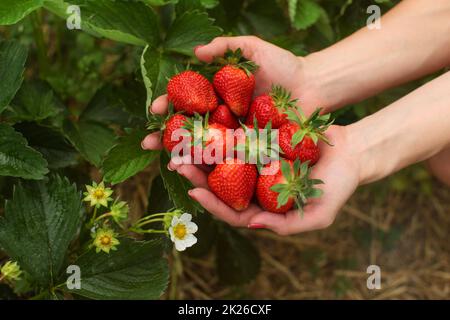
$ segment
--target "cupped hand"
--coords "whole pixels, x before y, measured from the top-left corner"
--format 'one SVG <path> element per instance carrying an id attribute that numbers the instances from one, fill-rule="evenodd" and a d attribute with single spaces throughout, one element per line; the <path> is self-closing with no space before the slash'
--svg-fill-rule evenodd
<path id="1" fill-rule="evenodd" d="M 348 147 L 346 128 L 332 125 L 326 133 L 333 147 L 320 142 L 322 157 L 312 172 L 312 177 L 326 181 L 320 187 L 323 191 L 322 197 L 310 200 L 304 209 L 303 218 L 297 210 L 292 210 L 285 214 L 276 214 L 265 211 L 256 204 L 252 204 L 244 211 L 238 212 L 229 207 L 207 188 L 207 173 L 195 165 L 183 164 L 177 164 L 171 161 L 168 166 L 169 170 L 174 170 L 191 181 L 195 188 L 189 191 L 189 195 L 203 206 L 210 213 L 236 227 L 262 228 L 270 229 L 279 234 L 285 235 L 325 228 L 333 222 L 339 210 L 354 191 L 359 183 L 359 171 L 358 166 Z M 303 63 L 302 59 L 283 49 L 277 47 L 253 36 L 243 36 L 245 37 L 217 38 L 207 45 L 196 48 L 195 53 L 199 60 L 210 62 L 217 56 L 221 56 L 227 50 L 241 48 L 245 57 L 257 63 L 259 68 L 256 74 L 256 85 L 255 94 L 267 92 L 273 84 L 281 85 L 291 91 L 293 97 L 299 99 L 299 104 L 306 113 L 310 113 L 318 106 L 319 100 L 313 89 L 313 85 L 303 81 L 304 77 Z M 142 142 L 142 148 L 152 150 L 161 149 L 160 132 L 148 135 Z M 158 114 L 166 114 L 168 109 L 168 100 L 166 94 L 155 99 L 151 107 L 151 112 Z"/>
<path id="2" fill-rule="evenodd" d="M 177 172 L 191 181 L 195 188 L 189 191 L 189 195 L 198 202 L 208 211 L 220 219 L 235 227 L 262 228 L 269 229 L 281 235 L 287 235 L 326 228 L 333 223 L 338 212 L 359 185 L 359 166 L 347 141 L 346 127 L 333 126 L 327 131 L 327 135 L 333 146 L 321 143 L 321 158 L 312 171 L 311 177 L 323 180 L 325 184 L 317 186 L 323 191 L 323 195 L 316 199 L 310 199 L 305 207 L 303 218 L 297 210 L 292 210 L 284 214 L 278 214 L 265 211 L 256 204 L 252 204 L 245 210 L 241 212 L 235 211 L 220 200 L 215 194 L 208 190 L 207 179 L 207 174 L 193 165 L 181 165 L 176 168 Z"/>

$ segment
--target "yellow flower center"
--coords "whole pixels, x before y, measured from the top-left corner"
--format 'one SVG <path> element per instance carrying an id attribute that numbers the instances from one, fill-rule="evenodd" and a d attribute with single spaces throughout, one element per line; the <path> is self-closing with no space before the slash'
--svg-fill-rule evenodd
<path id="1" fill-rule="evenodd" d="M 185 237 L 187 233 L 186 226 L 183 224 L 178 224 L 173 228 L 175 237 L 181 240 Z"/>
<path id="2" fill-rule="evenodd" d="M 97 199 L 101 199 L 104 198 L 105 194 L 103 189 L 96 189 L 93 194 L 93 197 Z"/>
<path id="3" fill-rule="evenodd" d="M 100 242 L 103 246 L 107 246 L 111 244 L 112 240 L 110 236 L 104 235 L 105 236 L 101 236 L 100 241 Z"/>

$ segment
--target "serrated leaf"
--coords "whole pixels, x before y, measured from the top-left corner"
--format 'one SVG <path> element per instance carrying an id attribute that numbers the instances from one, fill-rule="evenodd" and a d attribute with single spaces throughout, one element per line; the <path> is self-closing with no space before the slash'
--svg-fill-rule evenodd
<path id="1" fill-rule="evenodd" d="M 113 123 L 122 126 L 133 126 L 145 123 L 144 112 L 140 114 L 134 110 L 130 110 L 129 108 L 137 108 L 133 105 L 138 104 L 142 107 L 144 97 L 139 95 L 143 95 L 145 93 L 142 88 L 135 85 L 125 87 L 118 87 L 108 84 L 98 90 L 85 108 L 80 116 L 80 121 L 92 121 L 108 125 Z M 131 91 L 126 93 L 127 89 Z"/>
<path id="2" fill-rule="evenodd" d="M 64 133 L 72 144 L 81 154 L 85 159 L 97 167 L 99 167 L 106 152 L 114 145 L 116 136 L 112 130 L 105 126 L 105 125 L 90 121 L 73 122 L 69 120 L 64 121 L 63 129 Z"/>
<path id="3" fill-rule="evenodd" d="M 76 5 L 80 6 L 81 16 L 81 29 L 96 36 L 102 36 L 117 41 L 135 45 L 145 46 L 147 44 L 154 46 L 158 45 L 160 41 L 159 35 L 158 18 L 152 8 L 140 2 L 101 0 L 92 1 L 90 0 L 72 0 L 68 1 L 58 0 L 45 0 L 44 6 L 49 10 L 65 19 L 68 15 L 66 10 L 69 5 Z"/>
<path id="4" fill-rule="evenodd" d="M 26 271 L 42 286 L 54 285 L 57 278 L 63 266 L 69 245 L 76 233 L 80 223 L 82 208 L 80 194 L 75 187 L 67 180 L 53 175 L 48 181 L 30 182 L 20 183 L 16 186 L 12 200 L 6 203 L 4 218 L 0 218 L 0 245 L 12 259 L 18 262 L 22 269 Z"/>
<path id="5" fill-rule="evenodd" d="M 27 49 L 16 41 L 0 41 L 0 113 L 2 113 L 4 109 L 11 101 L 22 84 L 25 67 L 25 63 L 27 58 Z M 2 16 L 2 10 L 0 7 L 0 16 Z"/>
<path id="6" fill-rule="evenodd" d="M 15 24 L 26 16 L 33 11 L 41 7 L 43 3 L 43 0 L 0 0 L 0 25 L 8 25 Z"/>
<path id="7" fill-rule="evenodd" d="M 160 168 L 161 176 L 163 179 L 165 187 L 168 193 L 170 198 L 174 204 L 176 208 L 185 210 L 187 212 L 194 215 L 199 211 L 204 211 L 199 204 L 189 197 L 188 192 L 191 188 L 193 188 L 190 182 L 176 172 L 169 171 L 167 168 L 169 161 L 169 155 L 165 152 L 161 152 L 160 159 Z"/>
<path id="8" fill-rule="evenodd" d="M 322 9 L 314 0 L 299 0 L 293 2 L 296 2 L 296 8 L 295 15 L 292 15 L 293 9 L 294 8 L 290 8 L 295 4 L 293 4 L 289 7 L 289 11 L 292 25 L 295 29 L 300 30 L 306 29 L 311 26 L 318 21 L 321 15 Z"/>
<path id="9" fill-rule="evenodd" d="M 62 103 L 55 95 L 52 88 L 46 82 L 39 80 L 29 82 L 25 82 L 17 93 L 11 104 L 11 106 L 8 110 L 7 116 L 15 121 L 38 121 L 55 116 L 62 111 Z"/>
<path id="10" fill-rule="evenodd" d="M 40 153 L 28 146 L 26 139 L 21 134 L 17 132 L 10 126 L 0 122 L 0 176 L 7 176 L 20 177 L 26 179 L 42 179 L 48 172 L 47 163 Z"/>
<path id="11" fill-rule="evenodd" d="M 77 164 L 78 153 L 68 142 L 65 138 L 62 133 L 51 128 L 32 123 L 22 122 L 14 126 L 15 129 L 25 136 L 30 146 L 42 154 L 48 163 L 48 167 L 52 169 L 58 169 Z"/>
<path id="12" fill-rule="evenodd" d="M 148 132 L 141 130 L 135 130 L 129 134 L 120 138 L 118 142 L 108 153 L 103 163 L 102 169 L 104 176 L 104 180 L 113 184 L 119 183 L 125 180 L 146 168 L 146 167 L 158 157 L 159 153 L 158 151 L 147 151 L 142 149 L 141 142 Z"/>
<path id="13" fill-rule="evenodd" d="M 179 65 L 176 60 L 162 53 L 147 46 L 144 50 L 141 56 L 141 71 L 147 94 L 146 107 L 147 117 L 149 107 L 153 99 L 165 93 L 169 77 L 170 78 L 176 73 Z"/>
<path id="14" fill-rule="evenodd" d="M 243 236 L 237 231 L 227 226 L 221 226 L 219 233 L 217 236 L 216 257 L 216 266 L 220 281 L 225 284 L 230 285 L 241 285 L 247 283 L 255 278 L 259 272 L 261 264 L 261 259 L 258 250 L 251 242 L 251 241 Z"/>
<path id="15" fill-rule="evenodd" d="M 120 243 L 117 247 L 117 251 L 112 251 L 108 254 L 104 253 L 96 253 L 94 249 L 81 256 L 75 263 L 80 267 L 81 275 L 81 289 L 70 291 L 76 294 L 92 299 L 123 299 L 132 300 L 155 299 L 159 298 L 166 288 L 168 281 L 168 268 L 167 261 L 162 257 L 163 251 L 163 247 L 161 241 L 155 240 L 144 242 L 140 242 L 123 238 L 119 238 Z"/>
<path id="16" fill-rule="evenodd" d="M 207 13 L 198 11 L 189 11 L 176 18 L 169 30 L 166 38 L 164 46 L 166 50 L 191 56 L 194 55 L 193 50 L 195 46 L 209 42 L 214 38 L 220 35 L 222 31 L 220 28 L 213 25 L 213 20 L 208 17 Z"/>

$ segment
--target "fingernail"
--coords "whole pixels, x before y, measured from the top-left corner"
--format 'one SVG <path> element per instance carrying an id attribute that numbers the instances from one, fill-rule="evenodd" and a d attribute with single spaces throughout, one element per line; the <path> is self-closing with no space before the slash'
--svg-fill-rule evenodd
<path id="1" fill-rule="evenodd" d="M 144 141 L 141 141 L 141 148 L 144 150 L 146 150 L 144 143 Z"/>
<path id="2" fill-rule="evenodd" d="M 248 225 L 248 228 L 251 229 L 263 229 L 267 227 L 263 224 L 256 223 L 252 223 Z"/>
<path id="3" fill-rule="evenodd" d="M 202 47 L 204 47 L 204 45 L 198 45 L 196 46 L 195 46 L 193 51 L 194 51 L 195 54 L 196 50 Z"/>
<path id="4" fill-rule="evenodd" d="M 193 190 L 189 190 L 188 193 L 189 196 L 195 200 L 196 200 L 193 194 L 194 193 Z"/>
<path id="5" fill-rule="evenodd" d="M 170 163 L 170 161 L 168 165 L 167 164 L 167 168 L 169 171 L 173 171 L 175 170 L 171 168 Z"/>

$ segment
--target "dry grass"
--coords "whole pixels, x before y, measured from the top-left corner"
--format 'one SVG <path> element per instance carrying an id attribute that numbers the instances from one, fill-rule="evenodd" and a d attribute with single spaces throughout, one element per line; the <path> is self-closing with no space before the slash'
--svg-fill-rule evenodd
<path id="1" fill-rule="evenodd" d="M 182 254 L 183 271 L 177 282 L 175 298 L 212 299 L 241 298 L 276 299 L 450 299 L 450 244 L 448 237 L 450 230 L 450 190 L 434 181 L 432 194 L 426 196 L 421 192 L 388 192 L 384 197 L 375 197 L 372 189 L 362 189 L 357 192 L 343 209 L 333 226 L 326 230 L 286 237 L 280 237 L 268 231 L 242 230 L 260 249 L 263 262 L 261 272 L 252 283 L 238 288 L 221 285 L 217 278 L 213 253 L 198 260 Z M 372 264 L 380 265 L 382 276 L 382 288 L 378 290 L 369 290 L 366 286 L 367 277 L 366 268 Z M 150 174 L 143 174 L 126 183 L 128 187 L 137 188 L 133 195 L 143 208 L 146 201 L 146 188 L 137 187 L 139 178 L 147 186 Z"/>

